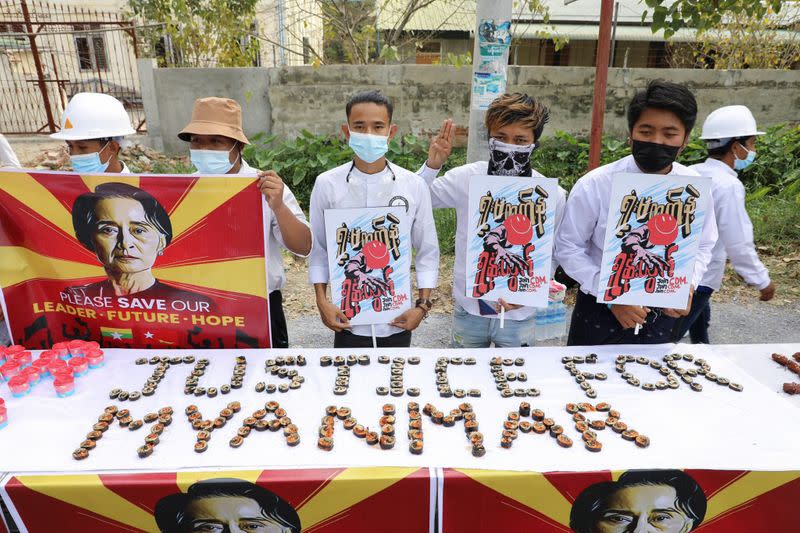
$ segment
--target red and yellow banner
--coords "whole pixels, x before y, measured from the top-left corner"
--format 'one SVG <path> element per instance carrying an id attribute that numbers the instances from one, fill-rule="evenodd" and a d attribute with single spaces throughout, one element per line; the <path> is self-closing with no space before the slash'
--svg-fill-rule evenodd
<path id="1" fill-rule="evenodd" d="M 91 475 L 11 476 L 4 486 L 4 496 L 15 515 L 29 531 L 49 531 L 55 529 L 63 533 L 98 531 L 106 533 L 140 531 L 154 532 L 193 531 L 217 531 L 213 526 L 237 524 L 240 531 L 275 531 L 315 533 L 339 533 L 364 531 L 390 533 L 428 532 L 432 514 L 429 469 L 405 468 L 355 468 L 351 469 L 327 469 Z"/>
<path id="2" fill-rule="evenodd" d="M 53 343 L 75 339 L 95 340 L 105 347 L 157 348 L 219 348 L 262 347 L 270 346 L 263 202 L 254 178 L 234 177 L 99 175 L 86 176 L 56 172 L 0 172 L 0 285 L 13 341 L 33 349 L 49 348 Z"/>
<path id="3" fill-rule="evenodd" d="M 442 533 L 516 531 L 598 533 L 619 533 L 631 531 L 728 533 L 797 531 L 798 523 L 793 507 L 800 497 L 800 472 L 761 472 L 705 470 L 651 470 L 607 471 L 580 473 L 539 473 L 444 469 Z"/>

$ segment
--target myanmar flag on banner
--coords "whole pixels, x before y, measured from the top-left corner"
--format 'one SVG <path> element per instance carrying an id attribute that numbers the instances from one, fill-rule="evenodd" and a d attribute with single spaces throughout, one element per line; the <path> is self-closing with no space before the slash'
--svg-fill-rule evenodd
<path id="1" fill-rule="evenodd" d="M 121 328 L 101 327 L 101 333 L 103 338 L 108 338 L 113 340 L 132 339 L 133 335 L 131 328 Z"/>

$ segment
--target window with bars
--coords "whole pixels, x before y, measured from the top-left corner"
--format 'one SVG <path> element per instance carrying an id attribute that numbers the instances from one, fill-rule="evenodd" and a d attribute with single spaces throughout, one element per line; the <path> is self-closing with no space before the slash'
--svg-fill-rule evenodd
<path id="1" fill-rule="evenodd" d="M 75 41 L 79 66 L 80 70 L 108 70 L 107 48 L 104 35 L 96 35 L 83 33 L 75 36 Z M 84 31 L 90 29 L 88 25 L 74 25 L 75 31 Z"/>

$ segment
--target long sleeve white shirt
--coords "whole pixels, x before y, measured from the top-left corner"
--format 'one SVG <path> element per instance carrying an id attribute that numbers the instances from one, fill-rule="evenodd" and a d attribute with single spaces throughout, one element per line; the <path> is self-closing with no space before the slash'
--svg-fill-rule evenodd
<path id="1" fill-rule="evenodd" d="M 0 168 L 7 167 L 19 168 L 21 165 L 14 151 L 4 136 L 0 133 Z"/>
<path id="2" fill-rule="evenodd" d="M 310 214 L 314 243 L 309 260 L 309 284 L 329 283 L 329 268 L 324 215 L 326 209 L 377 207 L 392 205 L 408 205 L 408 212 L 411 222 L 410 238 L 415 254 L 414 260 L 418 289 L 435 288 L 438 280 L 439 248 L 434 219 L 432 213 L 430 194 L 424 180 L 419 176 L 391 163 L 383 171 L 376 174 L 363 174 L 349 162 L 317 176 L 311 196 Z M 405 330 L 386 324 L 374 325 L 375 336 L 386 337 Z M 351 330 L 354 335 L 371 336 L 372 330 L 369 325 L 355 325 Z"/>
<path id="3" fill-rule="evenodd" d="M 584 293 L 597 296 L 606 230 L 607 220 L 613 176 L 618 173 L 642 173 L 631 155 L 617 161 L 592 170 L 577 181 L 570 192 L 563 219 L 555 240 L 555 257 L 566 273 L 579 284 Z M 700 284 L 711 260 L 711 253 L 717 238 L 717 229 L 713 213 L 713 197 L 710 197 L 706 212 L 705 222 L 701 233 L 696 255 L 691 285 L 695 287 Z M 697 172 L 675 162 L 669 175 L 698 176 Z"/>
<path id="4" fill-rule="evenodd" d="M 436 172 L 424 166 L 419 172 L 424 178 L 430 188 L 431 199 L 434 208 L 455 208 L 457 217 L 455 255 L 453 293 L 454 299 L 464 310 L 473 315 L 480 316 L 478 300 L 466 297 L 466 253 L 469 228 L 469 182 L 473 175 L 488 175 L 488 161 L 480 161 L 452 169 L 440 178 L 436 179 Z M 505 317 L 511 320 L 525 320 L 535 313 L 536 307 L 522 307 L 505 313 Z M 556 209 L 555 228 L 557 233 L 563 214 L 566 195 L 565 191 L 559 187 L 559 194 L 556 200 Z M 532 177 L 544 177 L 533 169 Z"/>
<path id="5" fill-rule="evenodd" d="M 268 237 L 267 251 L 268 287 L 269 293 L 284 288 L 286 279 L 281 249 L 287 249 L 276 217 L 271 213 L 270 220 L 270 227 Z M 283 202 L 297 219 L 308 227 L 310 226 L 293 193 L 288 186 L 284 184 L 283 195 Z M 249 176 L 257 176 L 257 170 L 242 159 L 240 170 L 236 175 Z M 308 255 L 299 254 L 289 251 L 300 257 L 308 257 Z"/>
<path id="6" fill-rule="evenodd" d="M 755 249 L 752 224 L 745 208 L 745 188 L 735 171 L 726 164 L 710 157 L 705 162 L 688 167 L 704 176 L 712 178 L 712 194 L 714 202 L 714 212 L 719 234 L 719 238 L 712 251 L 712 257 L 701 284 L 716 290 L 720 289 L 724 273 L 726 260 L 729 256 L 734 269 L 749 284 L 760 290 L 766 288 L 770 283 L 768 270 L 759 259 Z"/>

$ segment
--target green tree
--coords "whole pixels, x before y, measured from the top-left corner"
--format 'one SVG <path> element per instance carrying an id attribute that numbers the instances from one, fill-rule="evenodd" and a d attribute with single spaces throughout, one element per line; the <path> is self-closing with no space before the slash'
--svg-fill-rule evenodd
<path id="1" fill-rule="evenodd" d="M 252 66 L 258 52 L 258 41 L 249 37 L 254 25 L 257 0 L 127 0 L 130 14 L 141 21 L 143 25 L 162 24 L 158 26 L 140 30 L 146 51 L 158 59 L 164 66 L 199 67 L 214 66 L 227 67 Z"/>
<path id="2" fill-rule="evenodd" d="M 648 8 L 643 14 L 642 19 L 643 23 L 650 14 L 653 18 L 652 27 L 654 33 L 660 30 L 664 30 L 664 34 L 667 39 L 680 29 L 689 26 L 701 33 L 711 28 L 716 28 L 727 17 L 734 15 L 744 15 L 748 17 L 764 17 L 770 9 L 775 13 L 779 13 L 783 5 L 789 3 L 782 0 L 641 0 Z"/>
<path id="3" fill-rule="evenodd" d="M 680 67 L 727 69 L 791 69 L 800 63 L 800 9 L 795 6 L 785 6 L 780 13 L 774 13 L 770 7 L 763 16 L 752 16 L 745 13 L 732 14 L 698 35 L 695 41 L 674 49 L 670 59 L 673 66 Z"/>

